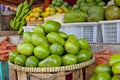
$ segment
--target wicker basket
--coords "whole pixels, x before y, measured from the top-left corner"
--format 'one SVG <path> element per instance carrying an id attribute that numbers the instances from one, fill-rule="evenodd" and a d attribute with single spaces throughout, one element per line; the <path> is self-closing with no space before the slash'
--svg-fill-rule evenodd
<path id="1" fill-rule="evenodd" d="M 11 69 L 15 69 L 19 71 L 30 72 L 54 72 L 67 71 L 72 71 L 73 70 L 82 68 L 87 66 L 93 63 L 94 61 L 95 63 L 95 59 L 93 57 L 91 60 L 84 62 L 83 62 L 79 64 L 72 65 L 66 66 L 57 67 L 53 67 L 39 68 L 38 67 L 36 68 L 23 67 L 15 65 L 9 62 L 10 67 Z"/>

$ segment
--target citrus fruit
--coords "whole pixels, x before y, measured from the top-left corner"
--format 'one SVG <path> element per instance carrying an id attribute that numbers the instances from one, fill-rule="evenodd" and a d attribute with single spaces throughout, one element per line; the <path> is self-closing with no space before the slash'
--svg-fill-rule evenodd
<path id="1" fill-rule="evenodd" d="M 87 50 L 80 50 L 78 54 L 76 55 L 78 59 L 78 61 L 79 63 L 87 61 L 91 59 L 92 57 L 92 53 Z"/>
<path id="2" fill-rule="evenodd" d="M 40 13 L 37 11 L 35 12 L 34 13 L 34 17 L 37 17 L 35 18 L 40 17 Z"/>
<path id="3" fill-rule="evenodd" d="M 72 65 L 77 63 L 78 60 L 76 56 L 72 54 L 67 54 L 62 57 L 63 64 L 64 66 L 68 65 Z"/>
<path id="4" fill-rule="evenodd" d="M 96 80 L 111 80 L 111 77 L 109 73 L 107 72 L 100 72 L 96 74 L 95 79 Z"/>
<path id="5" fill-rule="evenodd" d="M 120 62 L 115 63 L 112 67 L 112 72 L 115 74 L 120 74 Z"/>
<path id="6" fill-rule="evenodd" d="M 15 58 L 16 57 L 20 54 L 16 51 L 12 51 L 11 53 L 10 51 L 9 57 L 9 61 L 13 63 Z"/>
<path id="7" fill-rule="evenodd" d="M 105 64 L 99 64 L 101 65 L 97 65 L 94 70 L 95 73 L 104 72 L 112 73 L 111 67 L 109 65 Z"/>
<path id="8" fill-rule="evenodd" d="M 62 55 L 64 51 L 64 47 L 59 43 L 52 43 L 49 48 L 51 54 L 57 55 L 61 56 Z"/>
<path id="9" fill-rule="evenodd" d="M 120 54 L 118 53 L 119 54 L 115 54 L 111 56 L 110 55 L 109 62 L 110 67 L 111 66 L 118 62 L 120 62 Z"/>
<path id="10" fill-rule="evenodd" d="M 46 58 L 50 53 L 49 49 L 43 45 L 39 45 L 35 47 L 34 50 L 34 54 L 37 58 L 42 59 Z"/>
<path id="11" fill-rule="evenodd" d="M 17 55 L 19 56 L 15 57 L 14 62 L 14 64 L 21 66 L 24 66 L 25 65 L 26 57 L 25 55 Z"/>
<path id="12" fill-rule="evenodd" d="M 24 32 L 23 35 L 23 41 L 26 42 L 31 42 L 31 38 L 32 32 Z"/>
<path id="13" fill-rule="evenodd" d="M 26 56 L 28 56 L 32 55 L 34 47 L 31 43 L 21 43 L 17 45 L 17 51 L 21 54 L 22 54 Z"/>
<path id="14" fill-rule="evenodd" d="M 34 56 L 30 56 L 26 59 L 25 66 L 28 67 L 37 67 L 38 65 L 39 59 Z"/>

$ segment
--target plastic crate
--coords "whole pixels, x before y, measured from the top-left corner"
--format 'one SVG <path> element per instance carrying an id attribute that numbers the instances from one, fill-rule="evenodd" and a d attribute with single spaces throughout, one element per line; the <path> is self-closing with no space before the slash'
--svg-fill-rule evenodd
<path id="1" fill-rule="evenodd" d="M 24 26 L 22 27 L 24 32 L 33 32 L 34 28 L 34 26 Z"/>
<path id="2" fill-rule="evenodd" d="M 98 23 L 96 22 L 85 22 L 83 23 L 67 23 L 61 24 L 61 28 L 60 31 L 62 31 L 68 34 L 73 34 L 77 36 L 79 38 L 85 38 L 91 43 L 98 42 L 99 39 L 100 41 L 99 35 L 98 37 L 99 33 L 98 34 L 99 30 Z M 27 27 L 23 27 L 25 33 L 26 32 L 28 31 L 33 32 L 34 27 L 32 26 L 25 26 Z"/>
<path id="3" fill-rule="evenodd" d="M 97 22 L 85 22 L 83 23 L 66 23 L 62 24 L 62 29 L 61 27 L 60 31 L 63 31 L 68 34 L 73 34 L 77 36 L 79 38 L 86 38 L 90 43 L 99 42 L 97 41 L 99 37 L 98 34 L 99 34 L 98 31 L 99 33 L 98 29 L 99 31 L 98 27 L 99 29 L 98 24 Z"/>
<path id="4" fill-rule="evenodd" d="M 120 20 L 112 20 L 108 21 L 100 21 L 99 24 L 101 25 L 102 31 L 103 43 L 120 43 Z"/>

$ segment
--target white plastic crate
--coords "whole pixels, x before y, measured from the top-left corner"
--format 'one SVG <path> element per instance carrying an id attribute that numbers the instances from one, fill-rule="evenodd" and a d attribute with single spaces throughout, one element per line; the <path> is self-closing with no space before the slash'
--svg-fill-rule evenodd
<path id="1" fill-rule="evenodd" d="M 101 25 L 102 31 L 103 43 L 120 43 L 120 20 L 112 20 L 108 21 L 100 21 L 99 24 Z"/>
<path id="2" fill-rule="evenodd" d="M 91 43 L 99 42 L 97 41 L 99 37 L 98 35 L 99 33 L 98 34 L 99 30 L 98 23 L 96 22 L 85 22 L 83 23 L 66 23 L 62 24 L 62 29 L 61 27 L 60 31 L 63 31 L 68 34 L 73 34 L 77 36 L 79 38 L 85 38 Z"/>
<path id="3" fill-rule="evenodd" d="M 97 22 L 86 22 L 82 23 L 67 23 L 61 24 L 61 28 L 60 31 L 62 31 L 68 34 L 73 34 L 77 36 L 79 38 L 86 38 L 90 43 L 94 43 L 98 42 L 99 39 L 100 41 L 100 37 L 98 31 L 99 33 L 99 29 L 98 24 Z M 28 32 L 33 32 L 34 26 L 25 26 L 24 28 L 23 26 L 24 32 L 30 31 Z"/>
<path id="4" fill-rule="evenodd" d="M 34 26 L 24 26 L 22 27 L 24 32 L 33 32 L 34 28 Z"/>

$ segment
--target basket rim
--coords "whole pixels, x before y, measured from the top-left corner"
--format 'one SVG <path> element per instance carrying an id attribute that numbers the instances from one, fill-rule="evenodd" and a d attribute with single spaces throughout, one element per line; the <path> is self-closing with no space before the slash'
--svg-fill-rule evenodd
<path id="1" fill-rule="evenodd" d="M 19 66 L 14 64 L 9 61 L 8 61 L 10 69 L 14 69 L 18 71 L 29 72 L 55 72 L 68 71 L 72 71 L 73 70 L 82 68 L 87 66 L 95 62 L 95 58 L 93 56 L 92 59 L 88 60 L 88 61 L 77 64 L 67 66 L 53 67 L 45 67 L 47 68 L 43 67 L 45 68 L 35 67 L 25 67 Z"/>

